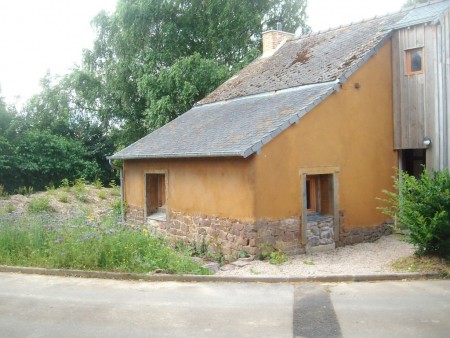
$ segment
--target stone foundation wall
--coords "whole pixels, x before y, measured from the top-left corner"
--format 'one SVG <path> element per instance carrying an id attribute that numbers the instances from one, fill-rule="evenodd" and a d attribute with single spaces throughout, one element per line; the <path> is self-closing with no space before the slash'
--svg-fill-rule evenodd
<path id="1" fill-rule="evenodd" d="M 158 235 L 170 237 L 174 241 L 180 240 L 186 243 L 195 243 L 199 246 L 203 241 L 208 244 L 208 248 L 212 253 L 219 254 L 223 254 L 226 259 L 237 259 L 241 250 L 245 250 L 249 255 L 254 255 L 258 254 L 261 245 L 269 245 L 288 254 L 295 254 L 304 253 L 305 251 L 299 240 L 299 220 L 294 218 L 278 221 L 242 222 L 238 220 L 227 219 L 209 216 L 191 216 L 176 212 L 170 212 L 169 221 L 165 222 L 153 220 L 146 220 L 145 225 L 150 232 Z M 134 219 L 137 219 L 136 215 L 141 213 L 134 212 Z"/>
<path id="2" fill-rule="evenodd" d="M 176 212 L 171 212 L 169 217 L 170 219 L 165 228 L 160 230 L 159 232 L 170 236 L 176 240 L 181 240 L 192 243 L 194 240 L 198 245 L 204 240 L 208 245 L 208 249 L 215 253 L 221 253 L 227 258 L 237 258 L 241 249 L 252 255 L 256 255 L 258 249 L 257 244 L 257 235 L 254 224 L 242 222 L 238 220 L 227 219 L 211 216 L 192 216 L 186 215 Z"/>
<path id="3" fill-rule="evenodd" d="M 180 240 L 186 243 L 196 243 L 197 247 L 204 241 L 212 253 L 221 254 L 228 260 L 237 258 L 241 250 L 245 250 L 248 254 L 257 255 L 262 245 L 269 245 L 290 255 L 305 253 L 307 248 L 300 243 L 300 219 L 295 217 L 277 221 L 262 220 L 255 222 L 243 222 L 238 220 L 228 219 L 211 216 L 191 216 L 176 212 L 169 212 L 169 221 L 146 220 L 143 209 L 127 207 L 127 224 L 143 225 L 152 233 L 170 238 L 175 241 Z M 332 245 L 334 241 L 334 225 L 332 216 L 316 215 L 309 215 L 307 229 L 308 248 Z M 341 246 L 363 242 L 375 241 L 382 236 L 390 234 L 390 228 L 385 224 L 369 228 L 361 228 L 347 229 L 341 223 L 340 239 L 335 246 Z M 345 219 L 343 213 L 339 216 L 342 223 Z"/>
<path id="4" fill-rule="evenodd" d="M 257 245 L 269 244 L 276 249 L 280 250 L 290 255 L 305 253 L 305 248 L 300 241 L 300 222 L 299 218 L 290 218 L 285 220 L 275 221 L 259 221 L 256 223 L 257 241 Z"/>
<path id="5" fill-rule="evenodd" d="M 126 219 L 127 223 L 132 224 L 143 224 L 145 223 L 144 210 L 136 207 L 128 206 L 126 212 Z"/>
<path id="6" fill-rule="evenodd" d="M 307 230 L 307 238 L 308 246 L 313 247 L 323 245 L 328 245 L 334 243 L 334 221 L 332 216 L 320 215 L 308 215 Z"/>

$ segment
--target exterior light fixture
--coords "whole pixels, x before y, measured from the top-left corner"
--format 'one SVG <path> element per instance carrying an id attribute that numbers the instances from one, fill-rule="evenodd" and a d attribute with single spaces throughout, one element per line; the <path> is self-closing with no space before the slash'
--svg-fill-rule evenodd
<path id="1" fill-rule="evenodd" d="M 423 140 L 423 144 L 427 149 L 432 143 L 432 142 L 431 138 L 427 137 L 426 136 Z"/>

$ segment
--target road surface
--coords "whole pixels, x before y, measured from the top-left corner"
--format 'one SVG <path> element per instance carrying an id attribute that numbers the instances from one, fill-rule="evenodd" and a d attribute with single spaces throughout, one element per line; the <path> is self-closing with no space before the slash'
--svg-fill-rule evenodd
<path id="1" fill-rule="evenodd" d="M 139 282 L 0 273 L 0 337 L 366 337 L 447 337 L 450 331 L 450 281 L 421 281 L 401 282 L 305 284 L 210 283 Z"/>

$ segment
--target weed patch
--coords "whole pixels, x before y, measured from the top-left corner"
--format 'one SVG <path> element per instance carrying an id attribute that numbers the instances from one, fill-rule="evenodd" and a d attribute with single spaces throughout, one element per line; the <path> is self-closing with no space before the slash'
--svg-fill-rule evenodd
<path id="1" fill-rule="evenodd" d="M 208 274 L 208 270 L 203 268 L 189 257 L 177 251 L 168 245 L 164 239 L 149 235 L 147 231 L 135 230 L 121 224 L 111 211 L 97 217 L 81 214 L 70 219 L 46 213 L 30 213 L 21 215 L 7 214 L 0 216 L 0 264 L 54 268 L 147 273 L 158 270 L 168 273 Z"/>
<path id="2" fill-rule="evenodd" d="M 52 211 L 49 200 L 47 197 L 37 197 L 29 202 L 28 207 L 28 211 L 33 214 L 39 213 Z"/>
<path id="3" fill-rule="evenodd" d="M 433 256 L 414 256 L 400 259 L 394 262 L 392 266 L 396 271 L 403 272 L 437 273 L 441 274 L 444 278 L 450 276 L 450 262 L 445 260 L 445 259 Z"/>
<path id="4" fill-rule="evenodd" d="M 68 203 L 68 194 L 64 192 L 60 194 L 58 198 L 58 202 L 59 201 L 63 203 Z"/>

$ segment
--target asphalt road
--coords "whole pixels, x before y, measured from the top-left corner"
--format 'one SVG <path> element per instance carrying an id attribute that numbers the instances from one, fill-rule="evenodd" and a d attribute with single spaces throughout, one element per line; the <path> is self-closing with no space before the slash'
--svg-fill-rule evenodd
<path id="1" fill-rule="evenodd" d="M 297 285 L 281 284 L 233 283 L 191 283 L 119 281 L 0 273 L 0 337 L 330 337 L 447 337 L 450 331 L 450 281 L 377 282 L 371 283 L 306 284 Z"/>

